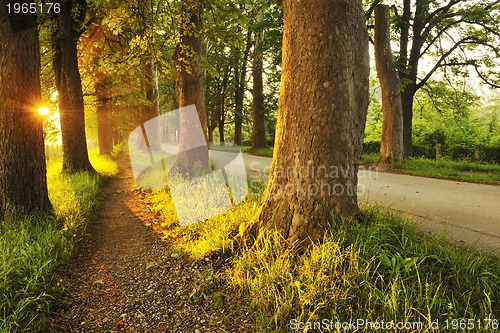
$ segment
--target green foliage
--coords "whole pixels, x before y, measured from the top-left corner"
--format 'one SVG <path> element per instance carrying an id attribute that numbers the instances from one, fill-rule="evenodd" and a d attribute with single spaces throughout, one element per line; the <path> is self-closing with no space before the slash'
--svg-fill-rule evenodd
<path id="1" fill-rule="evenodd" d="M 381 94 L 381 90 L 377 78 L 371 75 L 370 80 L 370 101 L 368 110 L 367 115 L 367 119 L 365 129 L 364 142 L 380 142 L 382 130 L 382 117 Z M 369 150 L 365 150 L 365 146 L 363 152 L 372 153 L 378 153 L 380 147 L 377 148 L 377 151 Z"/>
<path id="2" fill-rule="evenodd" d="M 460 159 L 474 160 L 476 145 L 500 150 L 500 146 L 495 143 L 495 133 L 498 127 L 498 118 L 499 110 L 494 98 L 487 101 L 480 102 L 479 97 L 467 92 L 459 92 L 441 83 L 432 83 L 422 92 L 417 94 L 417 104 L 414 117 L 414 143 L 417 149 L 414 156 L 423 156 L 431 158 L 435 156 L 434 146 L 441 143 L 442 155 L 455 160 Z M 492 158 L 491 154 L 482 154 L 481 159 L 485 161 L 500 162 Z"/>
<path id="3" fill-rule="evenodd" d="M 441 156 L 455 160 L 475 160 L 476 145 L 481 149 L 480 161 L 487 162 L 500 163 L 500 100 L 497 93 L 493 90 L 483 89 L 483 96 L 479 98 L 479 93 L 474 93 L 463 87 L 459 89 L 456 82 L 441 81 L 439 82 L 429 81 L 427 85 L 420 91 L 416 95 L 413 119 L 413 157 L 435 158 L 435 144 L 441 144 Z M 363 148 L 364 153 L 378 153 L 381 134 L 382 120 L 381 107 L 378 101 L 379 97 L 377 91 L 376 82 L 372 80 L 372 101 L 369 109 Z"/>
<path id="4" fill-rule="evenodd" d="M 84 233 L 87 221 L 98 202 L 98 195 L 104 183 L 104 177 L 93 174 L 81 173 L 69 176 L 61 174 L 60 162 L 54 162 L 48 169 L 48 177 L 49 195 L 55 211 L 55 217 L 38 216 L 16 221 L 3 221 L 0 228 L 0 332 L 10 332 L 41 331 L 52 299 L 60 293 L 56 282 L 51 280 L 54 269 L 70 257 L 74 250 L 76 243 Z M 107 158 L 98 157 L 95 153 L 91 159 L 95 168 L 104 174 L 109 175 L 115 174 L 117 170 L 115 164 Z"/>

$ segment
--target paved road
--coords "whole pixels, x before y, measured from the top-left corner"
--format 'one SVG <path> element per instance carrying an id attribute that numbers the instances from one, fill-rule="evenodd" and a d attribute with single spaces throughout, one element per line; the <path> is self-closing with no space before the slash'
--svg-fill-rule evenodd
<path id="1" fill-rule="evenodd" d="M 500 186 L 486 185 L 436 179 L 381 172 L 374 170 L 359 170 L 359 201 L 376 202 L 410 217 L 424 230 L 436 233 L 444 233 L 453 240 L 470 244 L 476 244 L 486 252 L 500 252 Z M 271 159 L 263 157 L 253 156 L 244 154 L 244 160 L 247 171 L 250 177 L 257 177 L 266 178 L 269 170 Z"/>

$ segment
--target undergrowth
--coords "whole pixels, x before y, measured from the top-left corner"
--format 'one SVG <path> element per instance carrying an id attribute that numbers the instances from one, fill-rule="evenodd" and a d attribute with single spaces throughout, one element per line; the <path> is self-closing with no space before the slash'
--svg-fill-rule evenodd
<path id="1" fill-rule="evenodd" d="M 97 151 L 92 151 L 90 155 L 92 164 L 99 174 L 79 173 L 72 175 L 61 174 L 61 162 L 56 160 L 49 164 L 47 173 L 49 196 L 54 209 L 54 217 L 28 217 L 24 219 L 0 224 L 0 332 L 40 331 L 49 309 L 50 302 L 60 291 L 56 282 L 50 279 L 55 268 L 70 257 L 74 250 L 76 244 L 85 230 L 87 221 L 98 204 L 100 191 L 105 182 L 105 177 L 117 174 L 117 165 L 107 156 L 98 156 Z"/>

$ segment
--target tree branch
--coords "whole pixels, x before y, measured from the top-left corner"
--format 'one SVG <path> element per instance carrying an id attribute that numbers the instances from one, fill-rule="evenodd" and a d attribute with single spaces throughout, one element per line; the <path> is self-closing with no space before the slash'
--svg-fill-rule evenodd
<path id="1" fill-rule="evenodd" d="M 376 0 L 372 2 L 372 3 L 368 9 L 365 13 L 365 20 L 368 20 L 371 16 L 375 8 L 381 1 L 382 0 Z"/>
<path id="2" fill-rule="evenodd" d="M 448 29 L 452 27 L 456 24 L 460 23 L 464 20 L 459 20 L 448 24 L 444 28 L 440 30 L 436 36 L 428 43 L 424 50 L 420 53 L 419 57 L 421 57 L 425 54 L 426 54 L 429 49 Z"/>
<path id="3" fill-rule="evenodd" d="M 474 37 L 469 36 L 459 41 L 454 45 L 446 52 L 442 55 L 435 65 L 417 85 L 416 83 L 416 90 L 420 89 L 428 80 L 442 64 L 450 54 L 454 52 L 460 45 L 470 43 L 469 40 L 474 39 Z"/>
<path id="4" fill-rule="evenodd" d="M 500 84 L 495 84 L 497 83 L 492 82 L 487 78 L 483 75 L 482 74 L 479 70 L 478 66 L 476 64 L 474 67 L 477 74 L 481 79 L 484 82 L 490 86 L 494 88 L 500 88 Z"/>

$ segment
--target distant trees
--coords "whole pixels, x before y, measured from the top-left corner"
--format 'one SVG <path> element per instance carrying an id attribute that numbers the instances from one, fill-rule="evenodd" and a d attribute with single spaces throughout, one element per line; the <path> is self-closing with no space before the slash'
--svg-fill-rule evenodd
<path id="1" fill-rule="evenodd" d="M 242 130 L 243 120 L 244 98 L 246 83 L 247 66 L 251 45 L 251 31 L 247 31 L 243 50 L 236 48 L 235 51 L 235 55 L 237 63 L 235 67 L 234 81 L 235 87 L 234 99 L 235 101 L 234 122 L 235 126 L 234 133 L 234 144 L 241 146 L 242 144 Z"/>
<path id="2" fill-rule="evenodd" d="M 11 14 L 10 23 L 4 0 L 0 4 L 0 216 L 6 219 L 32 213 L 47 213 L 51 211 L 51 206 L 48 195 L 46 180 L 46 169 L 42 125 L 43 121 L 37 109 L 41 106 L 40 66 L 40 57 L 38 35 L 38 29 L 36 25 L 36 15 L 22 14 Z"/>
<path id="3" fill-rule="evenodd" d="M 59 93 L 59 106 L 63 151 L 63 171 L 71 173 L 81 171 L 95 171 L 89 161 L 86 138 L 83 94 L 78 62 L 77 44 L 85 18 L 87 5 L 86 0 L 67 0 L 61 2 L 61 12 L 54 15 L 55 27 L 52 35 L 53 57 L 53 64 L 57 89 Z"/>
<path id="4" fill-rule="evenodd" d="M 249 0 L 233 3 L 218 1 L 207 3 L 207 11 L 211 14 L 206 16 L 205 33 L 206 104 L 208 119 L 209 135 L 214 141 L 228 141 L 232 138 L 235 145 L 250 145 L 264 147 L 273 136 L 278 93 L 281 58 L 282 16 L 281 8 L 271 1 Z M 213 131 L 218 127 L 218 133 Z"/>
<path id="5" fill-rule="evenodd" d="M 368 103 L 369 64 L 368 49 L 368 36 L 360 1 L 344 0 L 315 0 L 305 1 L 283 0 L 284 22 L 282 83 L 276 132 L 275 154 L 271 168 L 268 185 L 263 198 L 263 204 L 256 218 L 262 226 L 280 231 L 283 236 L 291 242 L 320 239 L 335 216 L 351 216 L 358 213 L 356 188 L 358 164 L 361 154 L 364 128 Z"/>
<path id="6" fill-rule="evenodd" d="M 430 78 L 437 72 L 468 75 L 466 70 L 471 67 L 482 80 L 493 86 L 500 87 L 498 71 L 498 55 L 500 51 L 499 37 L 500 31 L 500 2 L 496 0 L 487 0 L 480 2 L 476 2 L 461 0 L 401 0 L 393 7 L 394 17 L 394 29 L 398 34 L 397 40 L 399 45 L 399 49 L 396 54 L 396 63 L 401 83 L 403 114 L 403 132 L 405 155 L 410 155 L 412 148 L 412 125 L 414 98 L 417 91 L 426 85 Z M 430 68 L 422 72 L 421 65 L 421 60 L 425 57 L 431 61 Z"/>

